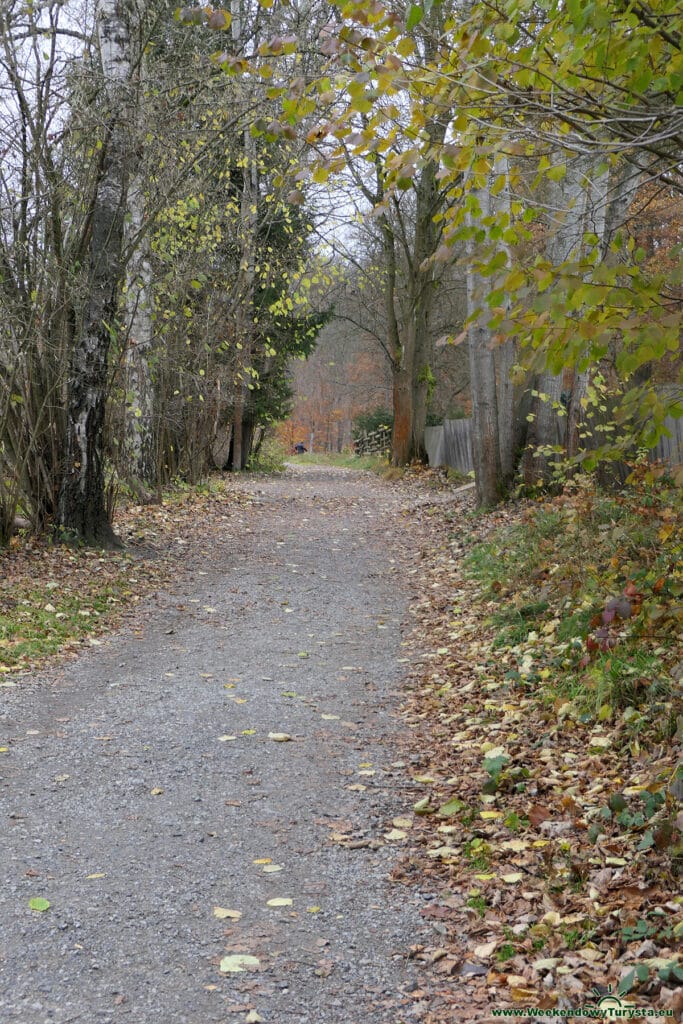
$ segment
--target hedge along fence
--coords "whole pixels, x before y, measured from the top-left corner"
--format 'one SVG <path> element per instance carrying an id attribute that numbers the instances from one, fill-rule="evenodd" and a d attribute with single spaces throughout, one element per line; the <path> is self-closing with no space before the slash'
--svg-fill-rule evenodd
<path id="1" fill-rule="evenodd" d="M 472 433 L 471 419 L 445 420 L 442 426 L 428 427 L 425 433 L 425 441 L 430 467 L 445 465 L 466 473 L 473 470 L 471 439 Z M 667 417 L 664 424 L 670 436 L 662 436 L 649 456 L 651 461 L 660 461 L 673 468 L 683 464 L 683 419 Z"/>

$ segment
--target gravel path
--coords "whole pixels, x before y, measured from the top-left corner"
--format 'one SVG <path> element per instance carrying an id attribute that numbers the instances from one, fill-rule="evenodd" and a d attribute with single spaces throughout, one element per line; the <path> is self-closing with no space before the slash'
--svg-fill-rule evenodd
<path id="1" fill-rule="evenodd" d="M 399 492 L 365 474 L 300 468 L 279 479 L 236 481 L 233 486 L 253 491 L 255 501 L 238 536 L 233 525 L 180 568 L 175 587 L 147 604 L 131 627 L 67 667 L 3 693 L 0 740 L 10 746 L 0 765 L 1 840 L 0 1017 L 2 1024 L 124 1024 L 210 1024 L 261 1020 L 270 1024 L 399 1024 L 415 1020 L 409 993 L 417 987 L 407 950 L 423 934 L 419 895 L 388 882 L 400 847 L 382 837 L 410 803 L 398 752 L 397 688 L 402 675 L 400 631 L 408 600 L 398 551 L 405 525 Z M 221 973 L 220 960 L 237 953 L 259 958 L 258 969 L 232 974 Z M 43 914 L 28 907 L 33 897 L 45 897 L 52 906 Z M 240 920 L 215 917 L 216 907 L 241 912 Z M 271 899 L 291 899 L 292 905 L 269 907 Z M 287 733 L 289 743 L 268 738 L 268 733 Z"/>

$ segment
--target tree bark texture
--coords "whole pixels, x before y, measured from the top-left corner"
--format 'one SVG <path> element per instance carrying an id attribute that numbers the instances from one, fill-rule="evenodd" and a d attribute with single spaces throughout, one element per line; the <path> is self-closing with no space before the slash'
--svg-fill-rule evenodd
<path id="1" fill-rule="evenodd" d="M 147 488 L 157 488 L 158 464 L 154 433 L 154 392 L 151 364 L 154 341 L 154 305 L 150 238 L 145 225 L 146 202 L 144 180 L 140 171 L 136 169 L 129 184 L 127 198 L 127 212 L 123 243 L 127 257 L 125 305 L 128 329 L 125 351 L 124 382 L 126 397 L 123 471 L 126 478 L 140 496 L 152 500 Z"/>
<path id="2" fill-rule="evenodd" d="M 123 3 L 118 0 L 99 0 L 97 7 L 97 30 L 100 48 L 107 121 L 103 138 L 104 156 L 92 215 L 88 291 L 84 320 L 76 337 L 69 371 L 64 475 L 59 496 L 57 526 L 88 544 L 110 545 L 117 542 L 108 517 L 105 496 L 104 458 L 104 424 L 108 382 L 108 357 L 118 304 L 123 216 L 126 192 L 127 136 L 122 119 L 130 70 L 130 32 Z"/>

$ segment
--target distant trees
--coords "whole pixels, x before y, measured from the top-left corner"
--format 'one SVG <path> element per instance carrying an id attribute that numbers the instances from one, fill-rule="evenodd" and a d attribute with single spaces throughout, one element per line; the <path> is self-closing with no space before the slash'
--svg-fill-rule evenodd
<path id="1" fill-rule="evenodd" d="M 360 183 L 382 170 L 372 214 L 385 242 L 383 261 L 389 295 L 396 275 L 390 210 L 405 192 L 433 174 L 444 200 L 428 230 L 439 233 L 440 245 L 418 264 L 428 279 L 434 263 L 461 260 L 468 282 L 468 320 L 480 503 L 488 504 L 503 497 L 512 478 L 521 432 L 515 429 L 513 382 L 532 391 L 536 455 L 530 475 L 547 484 L 554 464 L 567 456 L 589 469 L 601 460 L 620 458 L 657 439 L 666 411 L 679 415 L 683 408 L 672 392 L 665 401 L 641 380 L 643 367 L 680 351 L 680 258 L 666 256 L 655 273 L 637 246 L 627 218 L 640 189 L 654 183 L 681 194 L 680 56 L 683 16 L 675 0 L 661 0 L 655 6 L 602 0 L 590 6 L 553 0 L 540 6 L 523 0 L 501 4 L 437 5 L 427 1 L 402 7 L 346 3 L 325 43 L 339 92 L 336 106 L 323 112 L 311 133 L 323 152 L 313 175 L 319 180 L 348 166 L 349 156 L 366 171 L 356 173 Z M 607 422 L 597 424 L 590 440 L 583 422 L 586 405 L 604 405 L 593 384 L 605 382 Z M 403 358 L 412 350 L 399 336 L 393 304 L 387 303 L 388 338 Z M 398 432 L 404 437 L 406 418 L 398 416 Z M 316 94 L 313 82 L 302 101 Z"/>

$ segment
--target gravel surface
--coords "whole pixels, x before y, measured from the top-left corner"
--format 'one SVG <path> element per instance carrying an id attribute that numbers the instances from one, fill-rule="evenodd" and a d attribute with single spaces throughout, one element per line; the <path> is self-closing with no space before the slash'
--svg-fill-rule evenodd
<path id="1" fill-rule="evenodd" d="M 408 948 L 423 935 L 420 894 L 391 884 L 387 876 L 400 855 L 400 842 L 382 840 L 394 817 L 411 807 L 398 747 L 397 691 L 402 677 L 400 630 L 408 600 L 399 551 L 407 521 L 400 514 L 401 492 L 366 474 L 301 467 L 280 478 L 248 478 L 231 484 L 255 497 L 239 533 L 233 522 L 205 548 L 191 544 L 173 587 L 146 604 L 129 628 L 66 666 L 1 693 L 0 742 L 10 746 L 0 765 L 2 886 L 0 944 L 0 1021 L 4 1024 L 120 1024 L 207 1024 L 261 1020 L 270 1024 L 399 1024 L 417 1019 L 408 994 L 417 987 Z M 258 969 L 232 974 L 221 973 L 220 960 L 234 953 L 258 957 Z M 45 897 L 52 906 L 43 913 L 28 908 L 33 897 Z M 216 918 L 215 907 L 242 912 L 239 920 Z M 268 907 L 273 898 L 292 899 L 292 906 Z M 268 733 L 287 733 L 292 741 L 274 741 Z"/>

